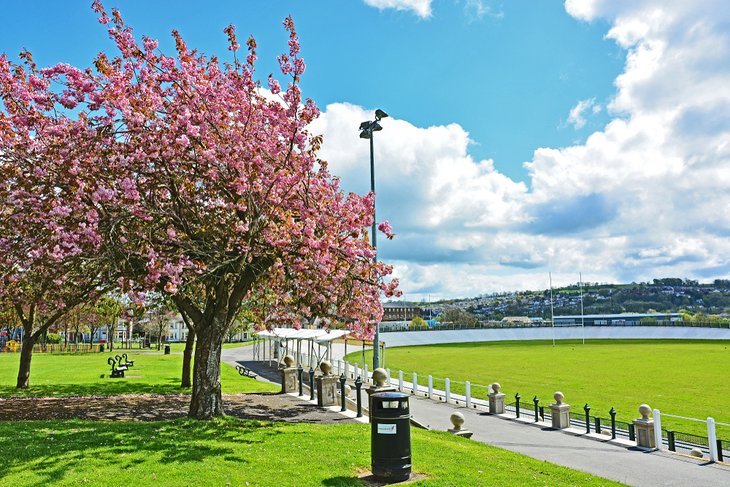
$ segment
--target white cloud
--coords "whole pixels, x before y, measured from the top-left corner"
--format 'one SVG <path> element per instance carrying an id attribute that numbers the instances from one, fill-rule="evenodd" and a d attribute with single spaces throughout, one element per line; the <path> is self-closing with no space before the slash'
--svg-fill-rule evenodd
<path id="1" fill-rule="evenodd" d="M 567 122 L 572 125 L 577 130 L 583 128 L 587 122 L 584 116 L 585 111 L 589 111 L 594 114 L 595 114 L 601 111 L 601 107 L 595 103 L 595 98 L 590 98 L 592 99 L 581 100 L 570 110 Z"/>
<path id="2" fill-rule="evenodd" d="M 464 0 L 464 9 L 467 16 L 470 20 L 480 20 L 487 16 L 500 19 L 504 17 L 504 11 L 495 9 L 484 0 Z"/>
<path id="3" fill-rule="evenodd" d="M 557 285 L 576 281 L 580 271 L 586 281 L 629 282 L 669 276 L 701 279 L 727 278 L 730 273 L 730 77 L 730 12 L 721 1 L 666 2 L 659 0 L 566 1 L 566 10 L 579 20 L 605 19 L 612 26 L 606 35 L 627 50 L 624 72 L 615 81 L 616 93 L 606 107 L 614 119 L 578 146 L 537 148 L 528 164 L 529 185 L 511 180 L 496 170 L 491 160 L 476 161 L 469 154 L 469 134 L 458 124 L 419 128 L 403 120 L 386 119 L 375 140 L 379 220 L 391 219 L 398 237 L 381 244 L 381 256 L 395 264 L 407 298 L 469 296 L 491 291 L 546 287 L 549 269 Z M 322 156 L 330 161 L 333 172 L 342 175 L 344 187 L 363 193 L 369 189 L 368 143 L 358 138 L 357 125 L 372 116 L 372 111 L 348 104 L 329 105 L 313 131 L 326 134 Z M 568 119 L 578 129 L 586 123 L 586 116 L 602 109 L 591 99 L 581 101 L 572 109 Z"/>
<path id="4" fill-rule="evenodd" d="M 431 4 L 431 0 L 364 0 L 365 3 L 370 6 L 375 7 L 381 10 L 386 9 L 394 9 L 398 10 L 411 11 L 422 18 L 428 18 L 432 15 Z"/>

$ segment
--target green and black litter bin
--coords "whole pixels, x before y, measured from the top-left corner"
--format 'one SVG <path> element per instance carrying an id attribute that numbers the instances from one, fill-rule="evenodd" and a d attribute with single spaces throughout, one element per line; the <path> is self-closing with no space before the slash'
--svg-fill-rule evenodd
<path id="1" fill-rule="evenodd" d="M 167 355 L 171 353 L 171 348 L 169 344 L 165 344 L 164 350 L 164 354 Z"/>
<path id="2" fill-rule="evenodd" d="M 407 480 L 411 473 L 411 449 L 410 426 L 409 395 L 398 392 L 381 392 L 372 395 L 371 426 L 371 463 L 373 476 L 379 479 L 391 481 L 400 481 Z"/>

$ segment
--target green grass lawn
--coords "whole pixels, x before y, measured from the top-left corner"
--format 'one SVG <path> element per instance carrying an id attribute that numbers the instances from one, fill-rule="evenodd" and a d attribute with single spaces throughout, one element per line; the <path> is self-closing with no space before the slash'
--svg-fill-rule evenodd
<path id="1" fill-rule="evenodd" d="M 617 419 L 627 421 L 639 416 L 637 408 L 642 402 L 669 414 L 705 419 L 710 416 L 721 422 L 730 423 L 730 408 L 727 403 L 730 389 L 727 372 L 730 368 L 730 341 L 631 340 L 590 340 L 584 345 L 577 341 L 559 341 L 554 348 L 552 342 L 536 341 L 463 343 L 390 348 L 385 351 L 385 363 L 395 378 L 399 369 L 405 372 L 404 380 L 410 381 L 415 370 L 419 375 L 419 384 L 426 384 L 426 375 L 434 375 L 434 387 L 444 390 L 444 382 L 435 378 L 451 378 L 453 393 L 465 394 L 465 380 L 472 382 L 472 396 L 486 398 L 486 386 L 498 381 L 509 402 L 514 401 L 514 394 L 519 392 L 523 401 L 531 401 L 536 394 L 542 404 L 552 404 L 554 392 L 559 390 L 565 394 L 565 402 L 572 405 L 574 412 L 580 412 L 587 402 L 591 408 L 591 413 L 609 419 L 608 411 L 613 407 L 618 411 Z M 702 423 L 666 418 L 662 426 L 686 432 L 707 435 L 706 426 Z M 730 428 L 718 426 L 718 436 L 730 440 Z M 361 363 L 360 351 L 347 356 L 351 362 Z M 372 352 L 366 352 L 366 362 L 372 363 Z"/>
<path id="2" fill-rule="evenodd" d="M 169 485 L 331 486 L 363 485 L 357 479 L 358 474 L 370 469 L 369 425 L 359 424 L 327 425 L 259 422 L 228 417 L 208 422 L 185 419 L 155 422 L 34 421 L 0 422 L 0 457 L 4 459 L 0 477 L 1 485 L 34 485 L 165 486 Z M 413 470 L 428 477 L 413 485 L 585 486 L 609 486 L 621 484 L 444 433 L 412 429 Z"/>
<path id="3" fill-rule="evenodd" d="M 106 363 L 110 353 L 52 354 L 37 353 L 33 355 L 31 366 L 30 387 L 26 390 L 15 389 L 20 354 L 0 354 L 0 397 L 101 395 L 140 394 L 177 394 L 190 391 L 180 388 L 182 355 L 143 354 L 127 351 L 129 359 L 134 361 L 135 365 L 126 372 L 126 378 L 113 379 L 109 378 L 110 366 Z M 221 367 L 221 380 L 223 393 L 263 392 L 280 390 L 279 386 L 240 376 L 234 368 L 222 362 Z"/>

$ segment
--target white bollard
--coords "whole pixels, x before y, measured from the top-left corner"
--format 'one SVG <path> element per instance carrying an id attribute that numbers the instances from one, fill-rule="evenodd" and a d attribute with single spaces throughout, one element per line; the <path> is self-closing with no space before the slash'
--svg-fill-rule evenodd
<path id="1" fill-rule="evenodd" d="M 717 445 L 717 440 L 715 422 L 714 418 L 708 416 L 707 420 L 708 442 L 709 446 L 710 458 L 711 461 L 716 462 L 719 460 Z"/>
<path id="2" fill-rule="evenodd" d="M 416 395 L 417 395 L 418 389 L 418 380 L 417 373 L 413 371 L 412 390 L 413 394 Z"/>
<path id="3" fill-rule="evenodd" d="M 391 372 L 389 368 L 387 368 L 386 371 L 386 375 L 387 379 L 386 383 L 389 387 L 391 384 Z"/>
<path id="4" fill-rule="evenodd" d="M 398 388 L 399 392 L 403 392 L 403 373 L 400 369 L 399 372 L 399 383 Z"/>
<path id="5" fill-rule="evenodd" d="M 471 408 L 471 394 L 470 381 L 466 381 L 465 385 L 466 389 L 466 406 L 467 408 Z"/>
<path id="6" fill-rule="evenodd" d="M 659 409 L 653 409 L 654 428 L 655 442 L 655 447 L 659 450 L 663 449 L 662 435 L 661 420 L 661 415 Z"/>
<path id="7" fill-rule="evenodd" d="M 345 376 L 348 380 L 349 378 L 349 362 L 345 362 L 344 365 L 344 370 Z"/>
<path id="8" fill-rule="evenodd" d="M 363 369 L 363 382 L 364 384 L 368 384 L 369 383 L 369 379 L 368 368 L 367 364 L 364 364 Z"/>
<path id="9" fill-rule="evenodd" d="M 433 379 L 431 375 L 428 375 L 428 398 L 431 399 L 433 398 Z"/>
<path id="10" fill-rule="evenodd" d="M 445 380 L 445 402 L 448 404 L 450 401 L 450 380 L 451 379 L 447 378 Z"/>
<path id="11" fill-rule="evenodd" d="M 355 364 L 354 365 L 354 377 L 352 378 L 356 379 L 359 375 L 359 367 L 357 363 Z"/>

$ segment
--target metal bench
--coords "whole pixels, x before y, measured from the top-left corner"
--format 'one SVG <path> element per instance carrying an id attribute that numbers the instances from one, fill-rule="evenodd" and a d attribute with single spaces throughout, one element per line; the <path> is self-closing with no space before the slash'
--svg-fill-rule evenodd
<path id="1" fill-rule="evenodd" d="M 256 374 L 245 366 L 239 364 L 235 366 L 237 370 L 241 376 L 246 376 L 252 378 L 256 378 Z"/>
<path id="2" fill-rule="evenodd" d="M 109 357 L 107 361 L 108 364 L 111 365 L 111 373 L 110 378 L 124 378 L 124 372 L 129 368 L 125 365 L 118 365 L 117 360 L 113 357 Z"/>
<path id="3" fill-rule="evenodd" d="M 128 368 L 134 366 L 134 361 L 129 361 L 128 358 L 127 353 L 123 353 L 125 354 L 115 356 L 116 361 L 119 366 L 123 366 Z"/>

